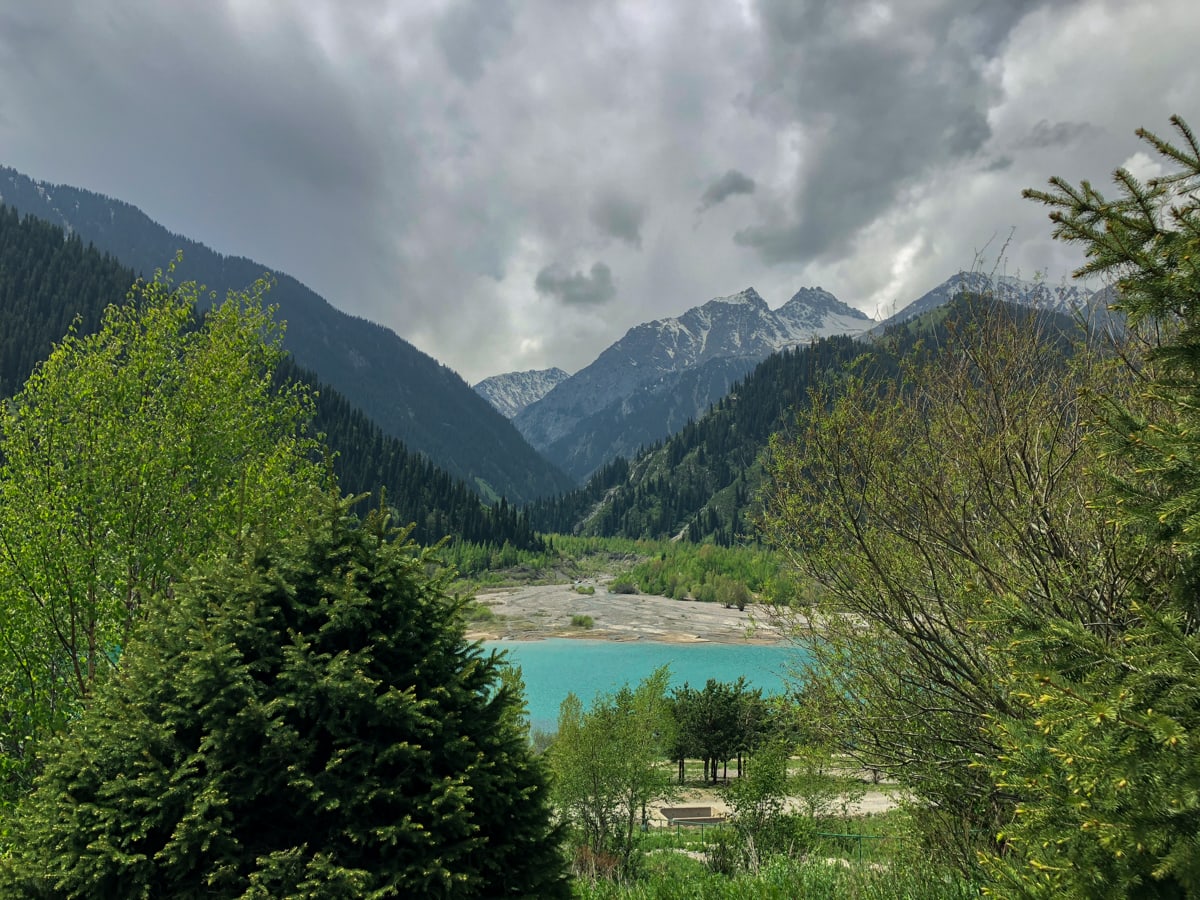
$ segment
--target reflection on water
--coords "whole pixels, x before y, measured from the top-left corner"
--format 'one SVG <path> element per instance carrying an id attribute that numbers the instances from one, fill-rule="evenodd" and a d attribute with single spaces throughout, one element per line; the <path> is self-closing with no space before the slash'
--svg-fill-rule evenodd
<path id="1" fill-rule="evenodd" d="M 526 685 L 532 728 L 552 731 L 556 726 L 558 707 L 569 692 L 574 692 L 588 706 L 597 693 L 613 691 L 625 683 L 635 684 L 660 665 L 670 665 L 673 686 L 687 683 L 701 688 L 708 679 L 731 682 L 741 676 L 767 694 L 781 692 L 788 668 L 795 665 L 802 651 L 789 644 L 675 644 L 641 641 L 625 642 L 555 639 L 539 641 L 485 641 L 484 648 L 507 651 L 510 661 L 521 667 Z"/>

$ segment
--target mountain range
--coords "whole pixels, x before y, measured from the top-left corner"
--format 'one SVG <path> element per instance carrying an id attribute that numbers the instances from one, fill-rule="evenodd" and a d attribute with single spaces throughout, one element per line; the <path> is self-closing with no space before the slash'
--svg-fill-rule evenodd
<path id="1" fill-rule="evenodd" d="M 573 483 L 529 446 L 509 421 L 473 391 L 457 373 L 425 354 L 387 328 L 343 312 L 288 274 L 274 271 L 275 285 L 268 297 L 288 324 L 284 344 L 301 367 L 311 370 L 369 416 L 383 431 L 423 454 L 489 500 L 504 496 L 511 502 L 521 503 L 570 488 Z M 177 280 L 197 280 L 222 297 L 230 289 L 243 289 L 269 268 L 246 258 L 221 255 L 202 244 L 169 231 L 130 204 L 79 188 L 36 181 L 10 168 L 0 167 L 0 202 L 63 228 L 145 276 L 167 266 L 181 249 L 184 257 L 176 270 Z"/>
<path id="2" fill-rule="evenodd" d="M 426 456 L 410 452 L 400 440 L 387 434 L 333 389 L 286 357 L 275 374 L 279 384 L 305 383 L 314 390 L 312 431 L 323 434 L 331 466 L 345 495 L 370 495 L 356 509 L 378 508 L 385 500 L 397 524 L 413 524 L 413 539 L 432 545 L 449 534 L 474 543 L 543 549 L 543 541 L 531 529 L 527 513 L 502 501 L 485 507 L 476 491 L 433 464 Z M 33 371 L 71 328 L 81 338 L 98 331 L 107 306 L 122 302 L 135 278 L 133 271 L 81 241 L 78 235 L 67 237 L 61 227 L 0 205 L 0 402 L 18 393 Z"/>
<path id="3" fill-rule="evenodd" d="M 895 325 L 872 341 L 843 336 L 826 337 L 770 355 L 699 419 L 629 459 L 618 459 L 600 468 L 584 486 L 570 494 L 536 503 L 531 509 L 532 524 L 540 530 L 631 538 L 679 539 L 730 544 L 753 536 L 764 461 L 772 435 L 795 433 L 797 414 L 807 408 L 814 387 L 835 385 L 848 364 L 855 360 L 855 372 L 866 379 L 898 379 L 904 359 L 918 347 L 934 354 L 949 343 L 949 334 L 975 321 L 993 302 L 1020 320 L 1035 321 L 1052 333 L 1071 334 L 1079 327 L 1077 315 L 991 300 L 981 305 L 975 295 L 956 295 L 943 306 L 934 306 Z"/>
<path id="4" fill-rule="evenodd" d="M 517 413 L 513 423 L 536 449 L 573 477 L 582 480 L 610 460 L 662 439 L 698 416 L 728 392 L 730 386 L 770 354 L 829 335 L 862 333 L 873 324 L 871 319 L 820 288 L 802 289 L 776 311 L 751 287 L 736 294 L 713 299 L 676 317 L 661 319 L 635 326 L 590 364 Z"/>
<path id="5" fill-rule="evenodd" d="M 851 344 L 835 343 L 809 358 L 799 351 L 836 336 L 866 338 L 944 306 L 961 293 L 981 294 L 1050 312 L 1089 313 L 1104 307 L 1103 297 L 1072 285 L 1058 286 L 960 271 L 880 324 L 819 287 L 803 288 L 775 310 L 752 288 L 712 299 L 679 315 L 636 325 L 574 376 L 557 369 L 501 374 L 469 387 L 456 373 L 424 354 L 390 330 L 342 312 L 290 276 L 277 272 L 271 298 L 289 324 L 285 344 L 297 362 L 394 438 L 463 481 L 489 502 L 503 496 L 518 505 L 564 493 L 600 470 L 611 481 L 621 477 L 609 464 L 623 457 L 629 459 L 692 427 L 711 409 L 737 402 L 727 396 L 734 385 L 744 394 L 748 376 L 763 362 L 791 348 L 776 365 L 823 365 L 855 354 Z M 244 287 L 266 268 L 250 260 L 218 254 L 203 245 L 168 231 L 128 204 L 73 187 L 45 184 L 0 166 L 0 203 L 56 224 L 136 270 L 148 272 L 169 262 L 179 248 L 184 254 L 177 278 L 194 278 L 217 292 Z M 780 371 L 756 376 L 762 391 L 770 391 L 770 377 L 797 379 Z M 25 370 L 24 356 L 9 380 Z M 769 423 L 755 420 L 755 432 Z"/>

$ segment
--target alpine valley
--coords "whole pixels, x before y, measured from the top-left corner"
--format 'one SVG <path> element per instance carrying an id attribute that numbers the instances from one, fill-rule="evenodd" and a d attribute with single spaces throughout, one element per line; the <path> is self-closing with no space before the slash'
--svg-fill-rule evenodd
<path id="1" fill-rule="evenodd" d="M 270 298 L 288 324 L 285 345 L 295 358 L 285 377 L 320 386 L 317 425 L 337 453 L 335 464 L 347 490 L 375 493 L 387 485 L 389 504 L 429 542 L 451 533 L 469 539 L 533 547 L 537 531 L 642 537 L 683 537 L 729 543 L 748 533 L 769 435 L 788 430 L 812 388 L 834 376 L 850 361 L 867 354 L 880 378 L 893 376 L 901 358 L 917 341 L 947 327 L 957 297 L 986 296 L 1059 317 L 1065 329 L 1073 316 L 1103 317 L 1107 294 L 961 271 L 880 323 L 819 287 L 801 289 L 775 310 L 752 287 L 707 301 L 678 315 L 637 325 L 572 376 L 559 369 L 506 373 L 469 387 L 459 376 L 387 329 L 343 313 L 290 276 L 277 272 Z M 183 250 L 176 278 L 200 280 L 218 293 L 246 286 L 265 268 L 245 258 L 226 257 L 162 227 L 128 204 L 80 189 L 39 182 L 0 167 L 5 253 L 14 262 L 7 271 L 0 316 L 8 340 L 0 373 L 0 392 L 11 395 L 78 314 L 81 333 L 96 328 L 103 305 L 120 299 L 135 274 L 161 268 Z"/>

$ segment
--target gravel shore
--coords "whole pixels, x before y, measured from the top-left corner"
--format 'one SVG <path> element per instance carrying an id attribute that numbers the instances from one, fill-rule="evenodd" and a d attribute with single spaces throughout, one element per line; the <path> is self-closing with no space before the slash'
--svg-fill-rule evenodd
<path id="1" fill-rule="evenodd" d="M 720 604 L 678 600 L 646 594 L 609 594 L 605 582 L 590 581 L 577 584 L 524 586 L 478 592 L 475 601 L 493 611 L 494 620 L 470 622 L 468 637 L 475 640 L 534 640 L 552 637 L 573 637 L 606 640 L 640 640 L 670 642 L 719 642 L 723 643 L 774 642 L 781 639 L 780 633 L 769 624 L 767 607 L 752 605 L 743 610 L 725 608 Z M 572 618 L 589 617 L 593 624 L 589 629 L 572 624 Z M 589 587 L 594 590 L 594 594 L 580 593 Z"/>

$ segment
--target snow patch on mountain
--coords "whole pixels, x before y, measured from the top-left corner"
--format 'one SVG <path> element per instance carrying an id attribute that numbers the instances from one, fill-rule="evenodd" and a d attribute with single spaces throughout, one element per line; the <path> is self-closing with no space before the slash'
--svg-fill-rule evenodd
<path id="1" fill-rule="evenodd" d="M 1031 281 L 1005 275 L 995 277 L 978 272 L 960 271 L 872 329 L 873 334 L 882 333 L 887 327 L 916 317 L 948 303 L 962 293 L 993 296 L 1006 302 L 1070 315 L 1087 308 L 1094 292 L 1074 283 L 1051 284 L 1043 281 Z"/>
<path id="2" fill-rule="evenodd" d="M 580 429 L 587 430 L 588 419 L 647 386 L 675 384 L 677 375 L 722 360 L 739 361 L 739 372 L 782 349 L 836 334 L 861 334 L 873 324 L 871 319 L 820 288 L 801 290 L 776 311 L 751 286 L 735 294 L 714 298 L 675 317 L 652 321 L 633 327 L 591 364 L 518 413 L 513 422 L 532 445 L 562 465 L 568 463 L 555 449 L 596 440 L 616 441 L 618 436 L 573 434 Z M 702 411 L 719 396 L 700 398 L 700 410 L 688 408 L 683 419 Z M 625 435 L 622 442 L 636 447 L 644 438 Z M 588 459 L 604 461 L 609 455 L 587 453 Z M 579 478 L 587 471 L 568 470 Z"/>
<path id="3" fill-rule="evenodd" d="M 567 372 L 557 367 L 548 369 L 506 373 L 490 377 L 474 385 L 473 389 L 503 415 L 511 419 L 527 406 L 540 399 L 557 385 L 569 377 Z"/>

